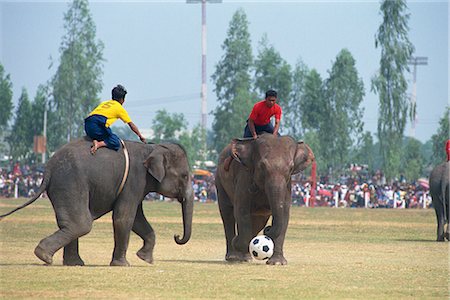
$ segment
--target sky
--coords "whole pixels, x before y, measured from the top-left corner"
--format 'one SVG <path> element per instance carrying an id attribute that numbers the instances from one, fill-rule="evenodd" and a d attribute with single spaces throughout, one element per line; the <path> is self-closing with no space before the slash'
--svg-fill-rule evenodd
<path id="1" fill-rule="evenodd" d="M 158 110 L 165 109 L 171 113 L 184 113 L 190 128 L 201 122 L 201 5 L 169 0 L 165 1 L 90 1 L 89 7 L 96 26 L 96 37 L 104 43 L 103 90 L 99 96 L 101 100 L 109 100 L 112 87 L 119 83 L 124 85 L 128 91 L 125 107 L 135 124 L 141 129 L 151 128 L 153 118 Z M 356 68 L 364 83 L 365 95 L 363 103 L 365 130 L 376 133 L 378 114 L 378 96 L 371 91 L 371 79 L 378 70 L 381 50 L 375 48 L 375 36 L 382 21 L 379 1 L 224 1 L 220 3 L 207 4 L 207 76 L 208 80 L 207 109 L 209 113 L 218 105 L 211 76 L 224 53 L 222 48 L 232 16 L 241 7 L 247 15 L 254 57 L 258 54 L 258 44 L 266 33 L 269 42 L 292 67 L 301 59 L 310 69 L 315 68 L 324 79 L 328 77 L 328 73 L 339 52 L 344 48 L 349 49 L 356 61 Z M 10 1 L 0 0 L 0 61 L 13 84 L 13 101 L 16 106 L 23 87 L 27 90 L 30 99 L 34 98 L 38 86 L 47 82 L 55 74 L 60 55 L 59 50 L 64 31 L 63 16 L 69 5 L 67 1 Z M 408 1 L 409 23 L 409 37 L 415 48 L 414 56 L 428 56 L 428 65 L 417 67 L 417 121 L 414 136 L 424 143 L 436 132 L 445 108 L 449 103 L 449 9 L 448 1 L 436 1 Z M 213 114 L 208 114 L 208 129 L 212 128 Z M 404 135 L 412 135 L 409 122 Z M 412 82 L 412 74 L 406 74 L 407 81 Z M 243 116 L 243 128 L 247 116 Z M 412 90 L 412 85 L 408 89 L 408 95 Z M 265 97 L 261 95 L 255 102 Z"/>

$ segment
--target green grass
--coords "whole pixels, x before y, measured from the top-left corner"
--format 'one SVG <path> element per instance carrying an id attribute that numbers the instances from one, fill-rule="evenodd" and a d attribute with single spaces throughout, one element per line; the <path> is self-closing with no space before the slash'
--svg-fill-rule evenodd
<path id="1" fill-rule="evenodd" d="M 0 297 L 6 299 L 19 298 L 122 298 L 157 299 L 215 298 L 234 299 L 272 299 L 341 298 L 390 299 L 394 298 L 449 299 L 449 243 L 435 243 L 435 216 L 433 210 L 383 210 L 316 208 L 292 208 L 290 223 L 285 243 L 285 256 L 288 261 L 288 266 L 268 266 L 258 261 L 240 264 L 229 264 L 224 261 L 225 241 L 217 204 L 195 204 L 193 232 L 190 242 L 183 246 L 175 245 L 173 234 L 182 234 L 181 209 L 178 203 L 145 202 L 144 209 L 147 217 L 155 230 L 157 238 L 153 266 L 142 261 L 134 254 L 141 246 L 141 241 L 134 233 L 131 238 L 127 257 L 132 266 L 128 268 L 108 267 L 114 245 L 110 214 L 96 221 L 91 233 L 80 239 L 80 253 L 87 266 L 82 267 L 62 267 L 62 251 L 56 252 L 53 266 L 44 266 L 33 254 L 34 248 L 41 239 L 54 232 L 57 228 L 52 208 L 48 200 L 42 198 L 30 206 L 0 221 Z M 25 201 L 0 198 L 0 213 L 4 213 Z"/>

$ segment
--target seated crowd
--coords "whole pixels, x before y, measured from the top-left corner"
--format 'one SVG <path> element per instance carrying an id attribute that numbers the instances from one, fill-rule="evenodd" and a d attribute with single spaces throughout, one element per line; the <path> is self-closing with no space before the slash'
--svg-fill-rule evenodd
<path id="1" fill-rule="evenodd" d="M 377 172 L 373 177 L 355 176 L 341 176 L 335 183 L 326 177 L 321 177 L 318 181 L 315 196 L 314 206 L 347 207 L 390 208 L 429 208 L 431 204 L 431 197 L 427 186 L 422 182 L 408 182 L 402 177 L 388 185 Z M 17 197 L 32 197 L 38 190 L 43 178 L 43 170 L 35 167 L 20 166 L 17 162 L 9 172 L 6 168 L 0 168 L 0 197 L 8 198 Z M 302 176 L 293 177 L 292 188 L 292 197 L 293 205 L 304 206 L 312 206 L 311 197 L 311 183 L 306 177 Z M 217 202 L 217 194 L 213 176 L 204 180 L 193 179 L 192 183 L 196 202 Z M 164 197 L 151 192 L 145 199 L 150 200 L 164 200 Z"/>

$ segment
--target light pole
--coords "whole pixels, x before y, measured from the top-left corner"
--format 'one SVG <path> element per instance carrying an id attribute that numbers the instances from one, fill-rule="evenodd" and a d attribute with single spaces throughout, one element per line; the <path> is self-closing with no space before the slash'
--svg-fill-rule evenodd
<path id="1" fill-rule="evenodd" d="M 411 57 L 411 58 L 408 62 L 409 65 L 413 65 L 413 82 L 411 96 L 411 107 L 412 117 L 411 132 L 410 136 L 414 138 L 415 136 L 415 128 L 417 120 L 416 113 L 416 88 L 417 66 L 420 65 L 427 65 L 428 63 L 428 57 Z"/>
<path id="2" fill-rule="evenodd" d="M 201 124 L 206 133 L 207 119 L 207 87 L 206 76 L 207 78 L 206 71 L 206 50 L 207 42 L 206 44 L 207 39 L 206 18 L 206 3 L 222 3 L 222 0 L 186 0 L 186 3 L 190 4 L 195 3 L 202 3 L 202 32 L 201 36 L 202 42 L 202 75 L 201 96 L 202 100 L 201 101 Z"/>

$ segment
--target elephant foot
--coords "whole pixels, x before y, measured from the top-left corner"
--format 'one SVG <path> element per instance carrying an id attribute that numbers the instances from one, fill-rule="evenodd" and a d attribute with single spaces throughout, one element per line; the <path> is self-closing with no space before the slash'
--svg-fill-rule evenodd
<path id="1" fill-rule="evenodd" d="M 445 233 L 445 237 L 449 242 L 450 240 L 450 233 L 448 232 Z"/>
<path id="2" fill-rule="evenodd" d="M 110 264 L 110 266 L 116 266 L 129 267 L 130 265 L 128 261 L 124 258 L 120 258 L 122 259 L 113 259 Z"/>
<path id="3" fill-rule="evenodd" d="M 266 264 L 271 265 L 287 265 L 287 261 L 284 257 L 284 256 L 280 254 L 278 255 L 274 254 L 271 258 L 270 257 L 266 263 Z"/>
<path id="4" fill-rule="evenodd" d="M 69 259 L 65 258 L 63 260 L 63 265 L 66 266 L 83 266 L 85 265 L 84 261 L 80 258 Z"/>
<path id="5" fill-rule="evenodd" d="M 229 262 L 248 262 L 252 260 L 252 258 L 250 254 L 248 253 L 245 254 L 237 252 L 233 252 L 231 253 L 227 253 L 225 257 L 225 260 Z"/>
<path id="6" fill-rule="evenodd" d="M 436 240 L 438 242 L 444 242 L 445 240 L 444 236 L 438 236 Z"/>
<path id="7" fill-rule="evenodd" d="M 152 254 L 147 252 L 142 249 L 140 249 L 136 254 L 139 258 L 148 263 L 151 264 L 153 263 L 153 259 Z"/>
<path id="8" fill-rule="evenodd" d="M 54 255 L 51 255 L 48 253 L 38 245 L 38 246 L 35 248 L 34 253 L 40 260 L 44 261 L 47 265 L 51 265 L 53 261 L 52 256 Z"/>

